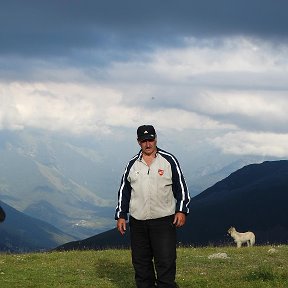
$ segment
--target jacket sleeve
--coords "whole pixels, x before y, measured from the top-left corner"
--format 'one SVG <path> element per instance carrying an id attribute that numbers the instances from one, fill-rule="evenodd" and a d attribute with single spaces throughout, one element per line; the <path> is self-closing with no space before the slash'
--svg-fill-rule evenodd
<path id="1" fill-rule="evenodd" d="M 187 185 L 183 174 L 181 170 L 180 165 L 175 157 L 172 157 L 171 165 L 172 171 L 172 180 L 173 184 L 172 184 L 174 196 L 176 200 L 176 208 L 175 212 L 182 212 L 188 215 L 189 211 L 190 197 Z"/>
<path id="2" fill-rule="evenodd" d="M 129 163 L 126 168 L 124 173 L 122 177 L 120 187 L 118 193 L 118 202 L 115 213 L 115 220 L 117 220 L 120 218 L 126 219 L 127 221 L 127 215 L 129 212 L 129 206 L 131 195 L 131 187 L 130 183 L 127 178 L 128 178 L 129 172 L 131 167 L 130 163 Z"/>

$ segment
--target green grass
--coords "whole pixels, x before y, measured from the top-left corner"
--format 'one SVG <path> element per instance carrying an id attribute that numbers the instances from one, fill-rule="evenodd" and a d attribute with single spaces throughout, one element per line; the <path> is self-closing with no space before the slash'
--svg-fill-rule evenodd
<path id="1" fill-rule="evenodd" d="M 110 250 L 97 251 L 79 251 L 21 254 L 0 254 L 0 288 L 23 287 L 67 287 L 128 288 L 135 287 L 134 280 L 134 274 L 129 250 Z M 288 287 L 288 245 L 275 246 L 271 254 L 271 246 L 257 246 L 250 248 L 244 247 L 240 249 L 233 247 L 226 247 L 178 248 L 177 271 L 177 282 L 181 288 L 210 287 L 214 288 L 237 287 L 242 288 L 257 287 L 261 288 L 270 287 Z M 227 258 L 208 258 L 217 253 L 227 253 Z"/>

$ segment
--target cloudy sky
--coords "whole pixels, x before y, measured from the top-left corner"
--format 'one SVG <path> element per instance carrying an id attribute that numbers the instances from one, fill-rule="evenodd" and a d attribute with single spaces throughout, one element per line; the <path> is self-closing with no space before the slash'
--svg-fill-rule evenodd
<path id="1" fill-rule="evenodd" d="M 280 0 L 208 0 L 147 0 L 143 1 L 129 0 L 52 0 L 46 1 L 32 0 L 2 0 L 0 13 L 0 129 L 18 131 L 32 128 L 55 133 L 65 132 L 78 137 L 98 135 L 105 138 L 115 134 L 114 140 L 134 137 L 137 126 L 141 124 L 154 124 L 162 138 L 176 145 L 194 145 L 214 147 L 223 153 L 238 155 L 260 155 L 286 158 L 288 153 L 288 1 Z"/>

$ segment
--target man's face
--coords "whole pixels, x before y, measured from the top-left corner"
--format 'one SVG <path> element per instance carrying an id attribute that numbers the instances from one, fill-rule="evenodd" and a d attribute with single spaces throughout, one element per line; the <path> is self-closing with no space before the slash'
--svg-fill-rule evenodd
<path id="1" fill-rule="evenodd" d="M 155 139 L 151 140 L 153 139 L 150 139 L 146 140 L 138 141 L 139 144 L 141 148 L 143 153 L 147 155 L 150 155 L 154 153 L 155 151 L 156 153 L 157 140 Z"/>

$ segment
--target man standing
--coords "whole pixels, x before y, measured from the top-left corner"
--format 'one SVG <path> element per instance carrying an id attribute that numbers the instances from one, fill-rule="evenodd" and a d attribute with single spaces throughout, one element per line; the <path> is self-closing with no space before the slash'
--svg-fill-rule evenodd
<path id="1" fill-rule="evenodd" d="M 140 152 L 129 161 L 122 178 L 120 188 L 118 194 L 118 204 L 116 208 L 115 218 L 117 221 L 117 229 L 123 235 L 126 230 L 126 226 L 127 214 L 130 213 L 129 222 L 131 239 L 132 261 L 134 267 L 136 284 L 138 288 L 150 288 L 157 287 L 161 288 L 178 287 L 175 282 L 176 266 L 176 227 L 180 227 L 185 224 L 186 216 L 189 212 L 189 207 L 190 198 L 186 183 L 178 162 L 176 158 L 171 154 L 157 147 L 157 138 L 155 130 L 152 125 L 143 125 L 137 128 L 137 139 L 141 148 Z"/>

